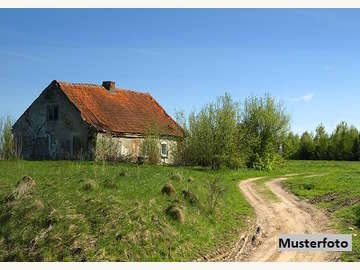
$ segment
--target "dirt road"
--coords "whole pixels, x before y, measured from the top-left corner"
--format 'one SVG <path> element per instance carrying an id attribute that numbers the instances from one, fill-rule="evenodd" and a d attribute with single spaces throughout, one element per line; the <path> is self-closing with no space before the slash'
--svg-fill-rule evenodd
<path id="1" fill-rule="evenodd" d="M 254 183 L 258 178 L 252 178 L 240 182 L 239 187 L 247 199 L 254 209 L 256 214 L 256 225 L 251 231 L 241 236 L 238 242 L 229 250 L 218 254 L 210 258 L 211 261 L 309 261 L 335 261 L 337 255 L 332 252 L 281 252 L 277 251 L 278 238 L 279 234 L 288 234 L 295 233 L 299 234 L 318 233 L 328 233 L 332 231 L 329 228 L 329 221 L 325 214 L 320 211 L 309 204 L 299 200 L 295 195 L 286 192 L 279 183 L 292 175 L 288 175 L 281 178 L 273 179 L 264 184 L 278 197 L 276 201 L 270 200 L 259 191 Z"/>

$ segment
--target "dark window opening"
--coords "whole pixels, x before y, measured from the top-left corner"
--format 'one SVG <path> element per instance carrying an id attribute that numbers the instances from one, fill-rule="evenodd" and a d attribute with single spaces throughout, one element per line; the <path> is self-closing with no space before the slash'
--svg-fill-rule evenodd
<path id="1" fill-rule="evenodd" d="M 167 157 L 168 155 L 168 147 L 166 143 L 162 143 L 161 146 L 161 154 L 163 157 Z"/>
<path id="2" fill-rule="evenodd" d="M 59 117 L 59 112 L 58 105 L 48 105 L 47 108 L 47 120 L 50 121 L 57 121 Z"/>
<path id="3" fill-rule="evenodd" d="M 82 145 L 81 140 L 79 136 L 73 136 L 73 154 L 74 158 L 79 158 L 80 155 L 82 151 Z"/>

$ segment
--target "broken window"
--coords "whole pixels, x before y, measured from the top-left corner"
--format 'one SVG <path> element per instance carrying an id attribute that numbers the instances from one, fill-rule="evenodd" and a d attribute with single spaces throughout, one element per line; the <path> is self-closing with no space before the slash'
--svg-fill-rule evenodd
<path id="1" fill-rule="evenodd" d="M 161 153 L 162 157 L 167 157 L 168 155 L 168 147 L 167 143 L 161 143 Z"/>
<path id="2" fill-rule="evenodd" d="M 48 105 L 47 108 L 47 120 L 50 121 L 57 121 L 59 117 L 59 112 L 58 105 L 57 105 L 51 104 L 53 105 Z"/>

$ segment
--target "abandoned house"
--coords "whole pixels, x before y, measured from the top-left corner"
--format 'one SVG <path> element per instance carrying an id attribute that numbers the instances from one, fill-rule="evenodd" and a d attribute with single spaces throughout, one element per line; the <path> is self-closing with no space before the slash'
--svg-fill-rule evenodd
<path id="1" fill-rule="evenodd" d="M 172 163 L 173 159 L 171 151 L 176 144 L 184 135 L 183 130 L 164 110 L 149 93 L 143 93 L 116 88 L 114 81 L 104 81 L 102 85 L 64 82 L 54 80 L 50 84 L 21 116 L 13 126 L 13 132 L 15 140 L 20 150 L 22 158 L 27 159 L 75 159 L 94 160 L 111 154 L 114 159 L 124 158 L 135 161 L 142 157 L 140 146 L 151 126 L 155 126 L 159 136 L 157 141 L 162 163 Z"/>

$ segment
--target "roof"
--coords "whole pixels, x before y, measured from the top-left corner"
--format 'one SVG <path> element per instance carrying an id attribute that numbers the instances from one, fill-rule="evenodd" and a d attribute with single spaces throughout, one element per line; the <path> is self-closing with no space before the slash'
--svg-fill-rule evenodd
<path id="1" fill-rule="evenodd" d="M 165 135 L 183 137 L 184 133 L 180 126 L 171 118 L 149 93 L 144 93 L 123 89 L 116 88 L 115 91 L 111 92 L 102 86 L 94 84 L 75 83 L 71 83 L 59 81 L 53 81 L 65 94 L 80 112 L 83 120 L 101 132 L 106 132 L 119 135 L 131 133 L 144 135 L 151 124 L 154 122 L 159 129 L 161 135 Z"/>

